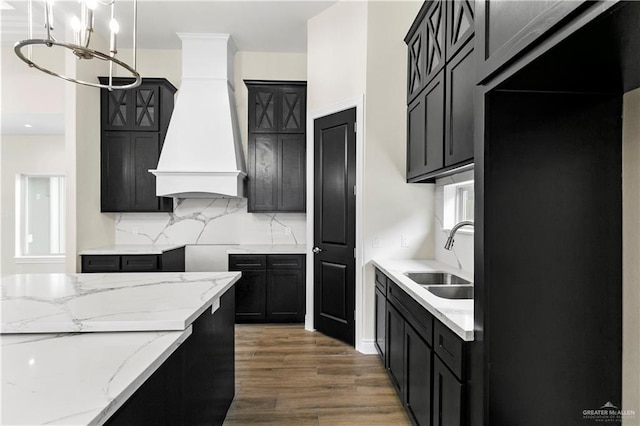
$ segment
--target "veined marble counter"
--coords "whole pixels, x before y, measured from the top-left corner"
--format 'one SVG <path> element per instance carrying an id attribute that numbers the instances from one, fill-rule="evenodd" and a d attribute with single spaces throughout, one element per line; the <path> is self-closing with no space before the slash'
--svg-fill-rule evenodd
<path id="1" fill-rule="evenodd" d="M 36 274 L 15 275 L 0 278 L 1 290 L 0 307 L 2 323 L 0 333 L 60 333 L 71 332 L 177 330 L 182 331 L 240 278 L 240 272 L 199 272 L 191 273 Z"/>
<path id="2" fill-rule="evenodd" d="M 227 254 L 306 254 L 306 245 L 299 244 L 297 245 L 289 245 L 285 244 L 279 245 L 249 245 L 241 244 L 227 250 Z"/>
<path id="3" fill-rule="evenodd" d="M 183 247 L 185 247 L 185 244 L 163 245 L 142 244 L 140 245 L 115 245 L 83 250 L 78 253 L 82 255 L 136 255 L 157 254 L 161 254 L 167 251 Z"/>
<path id="4" fill-rule="evenodd" d="M 431 314 L 454 332 L 465 341 L 474 341 L 474 301 L 462 299 L 444 299 L 436 296 L 404 275 L 405 272 L 423 272 L 440 271 L 452 273 L 473 282 L 473 276 L 463 271 L 434 260 L 385 260 L 380 259 L 371 261 L 376 266 L 421 305 L 427 309 Z"/>
<path id="5" fill-rule="evenodd" d="M 191 334 L 191 326 L 182 331 L 56 334 L 0 335 L 0 349 L 2 353 L 2 398 L 0 424 L 21 424 L 100 425 L 115 412 Z"/>

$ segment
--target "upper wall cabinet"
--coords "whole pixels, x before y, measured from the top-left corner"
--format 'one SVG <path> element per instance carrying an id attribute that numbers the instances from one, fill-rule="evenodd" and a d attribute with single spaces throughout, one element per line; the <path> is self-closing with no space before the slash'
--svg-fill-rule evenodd
<path id="1" fill-rule="evenodd" d="M 411 180 L 440 169 L 444 166 L 443 145 L 444 137 L 445 93 L 444 72 L 440 72 L 428 85 L 408 106 L 407 121 L 407 179 Z M 439 141 L 431 143 L 425 141 Z"/>
<path id="2" fill-rule="evenodd" d="M 173 212 L 173 199 L 156 196 L 156 178 L 147 170 L 156 168 L 162 146 L 173 108 L 176 88 L 164 78 L 145 78 L 139 87 L 127 90 L 101 90 L 101 212 Z M 131 78 L 113 78 L 116 85 L 130 82 Z M 105 77 L 99 77 L 101 83 L 106 84 L 109 80 Z"/>
<path id="3" fill-rule="evenodd" d="M 478 0 L 476 4 L 477 18 L 476 31 L 477 35 L 476 46 L 478 53 L 478 64 L 477 81 L 482 82 L 536 43 L 541 41 L 575 12 L 597 2 L 589 2 L 582 0 L 565 1 L 559 0 L 534 0 L 518 1 Z"/>
<path id="4" fill-rule="evenodd" d="M 102 108 L 104 112 L 102 116 L 102 126 L 103 130 L 125 130 L 158 131 L 160 118 L 159 114 L 160 110 L 160 88 L 156 85 L 142 85 L 136 88 L 128 90 L 114 90 L 112 91 L 104 90 L 102 98 Z"/>
<path id="5" fill-rule="evenodd" d="M 443 0 L 438 0 L 426 3 L 419 13 L 419 17 L 414 24 L 405 39 L 409 49 L 408 56 L 408 102 L 412 101 L 424 88 L 432 78 L 436 76 L 445 64 L 445 46 L 446 40 L 445 25 L 447 2 Z"/>
<path id="6" fill-rule="evenodd" d="M 473 37 L 474 31 L 474 5 L 471 0 L 425 2 L 405 39 L 408 46 L 408 71 L 407 150 L 407 181 L 412 182 L 428 182 L 449 171 L 473 162 L 473 91 L 475 83 L 475 70 Z M 419 40 L 423 40 L 425 62 L 423 66 L 417 56 Z M 420 72 L 420 66 L 424 67 L 424 72 Z"/>
<path id="7" fill-rule="evenodd" d="M 474 12 L 474 4 L 473 0 L 457 0 L 447 2 L 448 9 L 447 14 L 447 48 L 446 55 L 447 61 L 451 59 L 468 40 L 473 36 L 475 28 Z"/>
<path id="8" fill-rule="evenodd" d="M 248 110 L 249 139 L 248 144 L 249 159 L 248 186 L 248 212 L 306 212 L 306 82 L 245 81 L 248 88 L 249 105 Z"/>
<path id="9" fill-rule="evenodd" d="M 260 133 L 305 133 L 306 121 L 306 82 L 289 82 L 285 84 L 277 82 L 263 81 L 245 81 L 249 90 L 249 132 Z"/>
<path id="10" fill-rule="evenodd" d="M 473 141 L 474 125 L 473 91 L 475 84 L 475 58 L 473 44 L 469 43 L 446 64 L 446 103 L 445 126 L 445 166 L 452 166 L 472 160 L 474 155 L 474 145 Z"/>

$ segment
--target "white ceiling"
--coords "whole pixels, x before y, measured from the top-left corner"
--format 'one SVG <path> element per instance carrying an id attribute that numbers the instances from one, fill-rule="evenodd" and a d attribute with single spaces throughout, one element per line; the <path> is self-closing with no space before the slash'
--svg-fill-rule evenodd
<path id="1" fill-rule="evenodd" d="M 156 49 L 180 49 L 180 43 L 176 32 L 203 32 L 228 33 L 232 35 L 239 50 L 246 51 L 306 52 L 306 21 L 332 5 L 335 1 L 315 1 L 309 0 L 287 1 L 245 1 L 241 0 L 229 1 L 210 0 L 190 1 L 162 0 L 138 0 L 138 47 Z M 7 0 L 0 3 L 12 6 L 14 10 L 0 9 L 1 34 L 3 43 L 11 43 L 27 37 L 27 0 Z M 118 0 L 116 4 L 116 15 L 123 31 L 118 43 L 123 47 L 131 47 L 132 0 Z M 64 28 L 64 24 L 69 21 L 72 15 L 79 15 L 77 1 L 57 0 L 55 4 L 56 26 Z M 42 0 L 33 0 L 34 20 L 40 32 L 42 17 Z M 96 26 L 105 25 L 108 19 L 107 8 L 100 6 L 96 13 Z"/>
<path id="2" fill-rule="evenodd" d="M 181 44 L 176 32 L 199 32 L 230 33 L 240 51 L 306 52 L 306 32 L 307 20 L 321 12 L 337 1 L 292 0 L 286 1 L 202 0 L 196 1 L 155 0 L 138 0 L 138 48 L 149 49 L 181 49 Z M 1 134 L 37 134 L 43 132 L 63 133 L 61 115 L 55 117 L 24 111 L 22 115 L 2 109 Z M 28 38 L 28 0 L 5 0 L 0 2 L 0 41 L 5 45 Z M 121 32 L 118 37 L 118 45 L 123 48 L 130 47 L 132 39 L 133 0 L 116 0 L 116 16 L 120 24 Z M 56 0 L 54 10 L 56 34 L 61 34 L 72 15 L 79 15 L 77 0 Z M 44 38 L 42 0 L 33 0 L 34 38 Z M 107 8 L 100 6 L 95 18 L 97 31 L 105 30 L 109 15 Z M 33 128 L 25 128 L 24 123 L 35 123 Z M 8 84 L 5 72 L 4 84 Z"/>

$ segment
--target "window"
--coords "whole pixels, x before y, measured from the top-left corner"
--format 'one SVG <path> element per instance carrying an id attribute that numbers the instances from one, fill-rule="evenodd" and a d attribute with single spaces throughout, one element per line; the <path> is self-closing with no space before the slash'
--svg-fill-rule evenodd
<path id="1" fill-rule="evenodd" d="M 475 206 L 474 199 L 474 181 L 472 180 L 444 186 L 444 215 L 443 228 L 450 229 L 457 223 L 463 221 L 474 221 L 474 210 Z"/>
<path id="2" fill-rule="evenodd" d="M 18 175 L 16 181 L 16 256 L 24 257 L 62 256 L 65 252 L 65 186 L 63 176 L 37 175 Z"/>
<path id="3" fill-rule="evenodd" d="M 473 182 L 457 186 L 456 191 L 456 222 L 465 221 L 474 221 L 474 191 Z"/>

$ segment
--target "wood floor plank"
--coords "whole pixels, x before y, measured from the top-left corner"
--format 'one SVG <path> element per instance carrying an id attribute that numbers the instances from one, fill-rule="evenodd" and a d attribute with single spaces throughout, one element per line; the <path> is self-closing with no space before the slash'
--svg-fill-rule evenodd
<path id="1" fill-rule="evenodd" d="M 225 421 L 225 425 L 388 425 L 411 425 L 381 363 L 376 356 L 361 354 L 343 343 L 316 332 L 309 332 L 299 325 L 236 325 L 236 396 Z"/>

